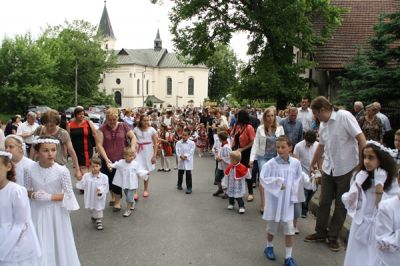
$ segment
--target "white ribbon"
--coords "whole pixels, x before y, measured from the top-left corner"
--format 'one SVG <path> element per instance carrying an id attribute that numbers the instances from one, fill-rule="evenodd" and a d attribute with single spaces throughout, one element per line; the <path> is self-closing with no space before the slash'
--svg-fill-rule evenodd
<path id="1" fill-rule="evenodd" d="M 365 143 L 368 144 L 372 144 L 378 147 L 379 148 L 383 151 L 389 154 L 390 156 L 395 157 L 396 155 L 393 150 L 390 149 L 386 147 L 380 143 L 376 141 L 373 140 L 369 140 Z"/>

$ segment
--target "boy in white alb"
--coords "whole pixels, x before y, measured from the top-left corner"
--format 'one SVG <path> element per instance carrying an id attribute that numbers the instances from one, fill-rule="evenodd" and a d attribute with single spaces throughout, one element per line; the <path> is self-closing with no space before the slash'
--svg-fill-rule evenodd
<path id="1" fill-rule="evenodd" d="M 108 177 L 104 174 L 100 172 L 101 166 L 101 159 L 97 158 L 92 158 L 91 163 L 91 172 L 84 174 L 81 180 L 76 183 L 76 187 L 79 189 L 84 190 L 84 200 L 85 208 L 91 212 L 91 219 L 95 223 L 97 230 L 103 230 L 102 217 L 103 219 L 103 210 L 105 209 L 106 197 L 109 190 Z"/>
<path id="2" fill-rule="evenodd" d="M 301 164 L 302 168 L 303 174 L 308 176 L 310 172 L 310 163 L 313 157 L 315 151 L 319 143 L 316 141 L 317 137 L 316 133 L 312 130 L 308 130 L 310 131 L 305 132 L 304 136 L 304 140 L 303 140 L 297 144 L 294 149 L 293 156 L 299 160 Z M 307 218 L 308 209 L 308 205 L 315 191 L 311 189 L 304 188 L 304 192 L 305 200 L 302 204 L 302 206 L 297 206 L 297 211 L 295 205 L 295 220 L 300 216 L 300 210 L 303 218 Z"/>
<path id="3" fill-rule="evenodd" d="M 190 134 L 190 130 L 188 128 L 184 128 L 182 135 L 182 139 L 176 143 L 176 154 L 178 161 L 178 176 L 177 189 L 182 190 L 183 175 L 186 171 L 186 188 L 187 186 L 186 194 L 192 194 L 192 179 L 193 161 L 193 157 L 195 150 L 195 143 L 189 139 Z"/>
<path id="4" fill-rule="evenodd" d="M 217 153 L 215 158 L 218 164 L 215 176 L 215 181 L 218 187 L 218 190 L 212 195 L 215 196 L 219 196 L 219 195 L 224 193 L 223 187 L 227 188 L 226 187 L 226 181 L 224 185 L 224 182 L 223 182 L 225 174 L 224 173 L 225 169 L 227 168 L 230 163 L 230 156 L 231 150 L 232 152 L 231 146 L 228 141 L 229 134 L 225 131 L 220 131 L 218 134 L 218 139 L 221 147 L 220 148 Z"/>
<path id="5" fill-rule="evenodd" d="M 263 165 L 260 176 L 260 182 L 264 188 L 264 192 L 266 203 L 264 210 L 263 219 L 267 221 L 267 244 L 264 253 L 269 260 L 276 260 L 272 242 L 274 237 L 278 232 L 280 224 L 283 228 L 283 232 L 285 236 L 285 266 L 297 266 L 292 257 L 293 237 L 295 233 L 293 224 L 294 212 L 294 203 L 298 202 L 298 188 L 302 175 L 301 163 L 296 159 L 289 156 L 292 149 L 292 144 L 290 140 L 287 136 L 283 135 L 276 139 L 276 148 L 278 155 Z"/>

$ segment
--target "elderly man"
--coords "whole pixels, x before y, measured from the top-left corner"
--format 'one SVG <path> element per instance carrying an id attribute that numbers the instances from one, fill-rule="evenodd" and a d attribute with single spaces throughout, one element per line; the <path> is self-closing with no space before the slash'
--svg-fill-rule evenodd
<path id="1" fill-rule="evenodd" d="M 317 164 L 323 157 L 321 187 L 321 192 L 319 200 L 318 214 L 316 224 L 315 233 L 310 235 L 305 238 L 305 242 L 325 242 L 327 237 L 329 241 L 329 248 L 333 251 L 339 251 L 340 247 L 338 241 L 339 234 L 346 218 L 347 212 L 341 198 L 343 194 L 349 190 L 352 174 L 359 162 L 359 155 L 366 143 L 365 137 L 358 123 L 353 115 L 349 112 L 345 110 L 337 110 L 324 96 L 319 96 L 312 101 L 311 108 L 316 118 L 321 122 L 319 132 L 320 140 L 310 164 L 310 169 L 313 173 Z M 332 204 L 332 200 L 335 200 L 335 209 L 330 223 L 328 223 Z"/>
<path id="2" fill-rule="evenodd" d="M 364 116 L 364 107 L 362 102 L 361 101 L 358 101 L 354 102 L 353 111 L 354 109 L 354 115 L 357 121 L 359 120 L 359 118 Z"/>
<path id="3" fill-rule="evenodd" d="M 26 150 L 28 155 L 30 154 L 30 150 L 34 140 L 34 132 L 38 127 L 39 126 L 36 122 L 36 114 L 33 112 L 28 112 L 26 116 L 26 121 L 19 126 L 17 130 L 17 135 L 22 137 L 26 145 Z"/>
<path id="4" fill-rule="evenodd" d="M 296 107 L 289 107 L 288 112 L 288 117 L 282 119 L 281 124 L 284 130 L 285 134 L 289 137 L 292 142 L 293 147 L 299 142 L 303 140 L 303 128 L 302 123 L 298 120 L 297 119 L 298 111 Z"/>
<path id="5" fill-rule="evenodd" d="M 384 129 L 385 133 L 386 133 L 392 130 L 388 117 L 380 112 L 381 110 L 381 104 L 378 102 L 373 102 L 374 106 L 377 108 L 378 112 L 376 115 L 381 121 L 384 127 Z"/>
<path id="6" fill-rule="evenodd" d="M 303 131 L 304 132 L 306 132 L 312 129 L 312 124 L 314 120 L 314 117 L 312 111 L 308 106 L 309 106 L 309 100 L 307 97 L 303 97 L 301 102 L 301 106 L 302 107 L 298 108 L 298 112 L 297 119 L 302 123 Z"/>

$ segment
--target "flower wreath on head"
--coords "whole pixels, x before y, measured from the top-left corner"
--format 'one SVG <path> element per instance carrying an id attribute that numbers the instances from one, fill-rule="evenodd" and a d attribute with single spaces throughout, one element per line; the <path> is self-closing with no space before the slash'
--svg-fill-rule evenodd
<path id="1" fill-rule="evenodd" d="M 38 138 L 34 140 L 33 143 L 36 144 L 42 144 L 47 143 L 58 144 L 60 143 L 59 140 L 55 139 L 48 138 L 44 138 L 42 139 Z"/>
<path id="2" fill-rule="evenodd" d="M 0 151 L 0 156 L 4 156 L 9 158 L 11 161 L 12 157 L 12 154 L 8 152 L 2 151 Z"/>
<path id="3" fill-rule="evenodd" d="M 396 155 L 393 150 L 390 149 L 386 147 L 380 143 L 376 141 L 372 140 L 369 140 L 365 143 L 367 144 L 371 144 L 378 147 L 379 148 L 383 151 L 387 153 L 391 156 L 393 157 L 396 156 Z"/>

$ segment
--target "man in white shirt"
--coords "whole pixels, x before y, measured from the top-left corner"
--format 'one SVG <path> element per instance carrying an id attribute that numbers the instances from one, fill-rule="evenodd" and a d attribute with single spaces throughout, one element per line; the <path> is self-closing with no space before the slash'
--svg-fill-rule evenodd
<path id="1" fill-rule="evenodd" d="M 319 201 L 318 214 L 315 231 L 317 232 L 304 238 L 306 242 L 325 242 L 327 237 L 329 241 L 329 248 L 333 251 L 339 251 L 340 247 L 337 240 L 341 229 L 345 221 L 347 212 L 344 206 L 341 198 L 343 193 L 349 190 L 352 173 L 359 164 L 359 156 L 366 143 L 365 137 L 355 118 L 350 112 L 343 110 L 337 110 L 324 96 L 319 96 L 312 101 L 311 106 L 312 111 L 316 118 L 321 122 L 319 131 L 320 141 L 309 166 L 311 171 L 317 170 L 316 163 L 324 156 L 323 160 L 321 184 L 321 192 Z M 335 201 L 335 209 L 329 227 L 328 224 L 333 198 Z"/>
<path id="2" fill-rule="evenodd" d="M 304 133 L 312 129 L 312 124 L 314 120 L 314 117 L 312 111 L 308 106 L 309 106 L 309 100 L 307 97 L 303 97 L 301 102 L 301 106 L 302 107 L 298 108 L 298 112 L 297 119 L 302 123 L 303 131 Z"/>
<path id="3" fill-rule="evenodd" d="M 376 115 L 381 121 L 384 127 L 384 129 L 385 133 L 391 131 L 392 129 L 388 117 L 380 112 L 381 110 L 381 104 L 378 102 L 373 102 L 374 106 L 378 109 L 378 113 Z"/>
<path id="4" fill-rule="evenodd" d="M 26 145 L 26 148 L 27 154 L 30 154 L 30 150 L 32 143 L 33 145 L 34 137 L 34 132 L 37 128 L 39 126 L 36 122 L 36 114 L 33 112 L 28 112 L 26 116 L 26 121 L 19 126 L 17 130 L 17 135 L 22 137 Z"/>

